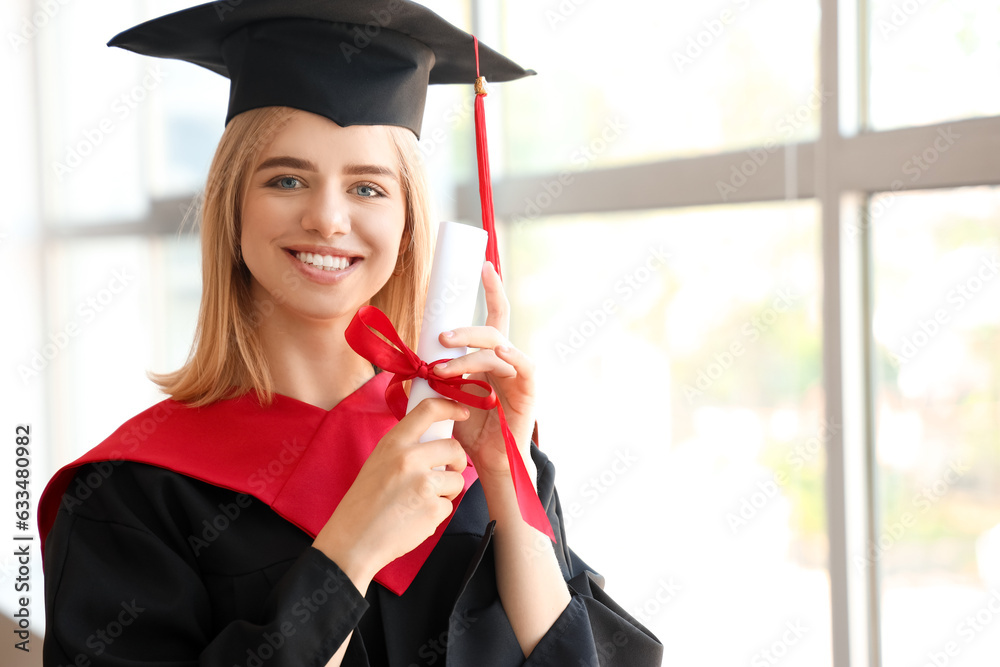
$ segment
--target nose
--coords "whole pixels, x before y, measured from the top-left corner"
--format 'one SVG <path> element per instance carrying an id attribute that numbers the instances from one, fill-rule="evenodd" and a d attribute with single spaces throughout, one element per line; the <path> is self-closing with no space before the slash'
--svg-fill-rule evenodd
<path id="1" fill-rule="evenodd" d="M 301 217 L 302 228 L 307 231 L 316 231 L 323 239 L 329 239 L 339 234 L 343 235 L 350 232 L 350 217 L 345 196 L 332 187 L 322 187 L 314 190 Z"/>

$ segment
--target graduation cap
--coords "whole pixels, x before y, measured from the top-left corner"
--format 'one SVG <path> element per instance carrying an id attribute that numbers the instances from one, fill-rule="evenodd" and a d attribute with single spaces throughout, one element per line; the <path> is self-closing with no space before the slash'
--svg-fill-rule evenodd
<path id="1" fill-rule="evenodd" d="M 493 82 L 509 81 L 533 74 L 487 46 L 476 43 L 475 38 L 419 4 L 403 0 L 222 0 L 203 4 L 142 23 L 117 35 L 107 44 L 144 55 L 188 61 L 230 78 L 231 86 L 227 122 L 241 112 L 265 106 L 287 106 L 322 115 L 341 125 L 396 125 L 408 128 L 419 136 L 428 84 L 462 83 L 473 84 L 480 75 Z"/>

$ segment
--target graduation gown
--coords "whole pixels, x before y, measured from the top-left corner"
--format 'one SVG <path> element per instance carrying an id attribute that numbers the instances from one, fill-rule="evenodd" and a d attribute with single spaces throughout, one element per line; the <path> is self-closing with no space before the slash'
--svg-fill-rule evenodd
<path id="1" fill-rule="evenodd" d="M 281 396 L 269 409 L 240 398 L 241 423 L 223 423 L 201 442 L 179 444 L 176 434 L 202 430 L 218 413 L 164 402 L 129 421 L 93 454 L 57 473 L 40 503 L 39 520 L 44 542 L 47 628 L 43 658 L 45 666 L 97 666 L 186 665 L 258 667 L 324 665 L 352 631 L 344 667 L 587 665 L 659 666 L 662 648 L 656 638 L 604 593 L 601 581 L 566 545 L 552 463 L 532 444 L 531 452 L 538 471 L 538 493 L 558 539 L 554 550 L 571 594 L 570 603 L 526 661 L 498 596 L 487 506 L 478 480 L 470 482 L 450 520 L 443 524 L 412 577 L 391 572 L 362 595 L 335 563 L 311 545 L 319 517 L 328 516 L 344 493 L 316 487 L 315 475 L 328 473 L 324 465 L 338 461 L 337 443 L 329 442 L 343 422 L 330 417 L 343 405 L 345 416 L 384 387 L 383 373 L 329 412 Z M 129 443 L 166 405 L 169 416 L 142 441 Z M 274 424 L 297 431 L 273 442 L 268 453 L 254 447 L 254 440 L 271 441 L 278 433 L 266 430 Z M 210 466 L 177 459 L 173 451 L 191 452 L 200 449 Z M 377 432 L 390 424 L 369 413 Z M 360 464 L 338 483 L 352 482 Z M 292 441 L 300 451 L 282 456 Z"/>

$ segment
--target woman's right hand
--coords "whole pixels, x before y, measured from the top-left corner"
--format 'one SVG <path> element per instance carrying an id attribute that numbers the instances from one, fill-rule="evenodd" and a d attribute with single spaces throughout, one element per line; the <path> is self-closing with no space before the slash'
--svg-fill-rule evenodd
<path id="1" fill-rule="evenodd" d="M 435 422 L 449 419 L 459 421 L 469 418 L 469 409 L 448 399 L 430 398 L 422 401 L 381 439 L 336 509 L 314 540 L 313 546 L 323 552 L 341 568 L 363 595 L 374 575 L 385 565 L 421 544 L 452 511 L 452 500 L 465 488 L 462 473 L 468 463 L 466 453 L 456 439 L 446 439 L 420 443 L 419 438 Z"/>

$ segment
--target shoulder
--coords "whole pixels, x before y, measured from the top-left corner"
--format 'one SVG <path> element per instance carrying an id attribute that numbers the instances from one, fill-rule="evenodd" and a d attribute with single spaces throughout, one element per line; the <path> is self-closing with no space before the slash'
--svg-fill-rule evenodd
<path id="1" fill-rule="evenodd" d="M 224 500 L 230 500 L 235 493 L 163 467 L 125 460 L 105 460 L 84 464 L 77 468 L 59 503 L 59 515 L 117 523 L 154 531 L 159 527 L 175 525 L 184 516 L 198 514 Z"/>
<path id="2" fill-rule="evenodd" d="M 92 552 L 126 549 L 135 554 L 169 554 L 201 570 L 216 572 L 250 571 L 292 559 L 311 541 L 302 531 L 276 514 L 269 506 L 250 495 L 211 484 L 168 469 L 130 461 L 106 462 L 81 465 L 64 495 L 45 543 L 46 570 L 73 547 Z"/>
<path id="3" fill-rule="evenodd" d="M 73 506 L 94 495 L 94 503 L 117 500 L 120 495 L 132 496 L 141 495 L 146 487 L 158 489 L 173 488 L 182 477 L 204 480 L 222 487 L 235 488 L 232 483 L 245 481 L 252 470 L 250 466 L 269 451 L 270 442 L 292 422 L 303 420 L 292 410 L 262 408 L 254 396 L 223 400 L 203 407 L 193 407 L 170 399 L 160 402 L 126 421 L 99 445 L 58 471 L 49 482 L 39 502 L 39 528 L 44 538 L 60 507 Z M 153 471 L 139 472 L 125 461 L 184 474 L 173 476 Z M 135 480 L 136 476 L 151 477 L 155 479 Z"/>

